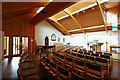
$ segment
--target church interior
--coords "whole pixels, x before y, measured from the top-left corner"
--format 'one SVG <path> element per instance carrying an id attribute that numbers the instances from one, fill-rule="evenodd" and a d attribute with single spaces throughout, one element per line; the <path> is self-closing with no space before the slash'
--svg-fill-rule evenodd
<path id="1" fill-rule="evenodd" d="M 119 0 L 68 0 L 64 1 L 56 0 L 30 1 L 32 2 L 24 1 L 9 2 L 3 0 L 3 2 L 0 2 L 0 60 L 0 68 L 1 80 L 115 80 L 120 80 L 120 17 L 119 10 L 120 6 L 119 4 Z"/>

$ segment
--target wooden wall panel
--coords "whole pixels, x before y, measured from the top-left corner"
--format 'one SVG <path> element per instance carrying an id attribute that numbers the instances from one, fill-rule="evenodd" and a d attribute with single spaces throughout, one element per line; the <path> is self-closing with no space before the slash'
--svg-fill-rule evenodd
<path id="1" fill-rule="evenodd" d="M 23 19 L 19 20 L 18 20 L 14 22 L 7 23 L 3 25 L 2 26 L 2 30 L 6 33 L 4 34 L 10 37 L 10 44 L 9 48 L 10 48 L 9 50 L 10 54 L 9 52 L 9 57 L 10 59 L 13 55 L 13 36 L 27 37 L 28 37 L 29 41 L 28 42 L 28 49 L 31 53 L 31 38 L 33 38 L 33 27 L 30 21 L 31 20 L 26 19 L 28 20 L 23 20 L 25 19 L 21 20 Z M 20 36 L 20 33 L 22 33 L 22 36 Z"/>
<path id="2" fill-rule="evenodd" d="M 10 23 L 3 25 L 2 29 L 3 28 L 2 30 L 6 33 L 4 34 L 7 35 L 19 36 L 20 32 L 21 34 L 22 32 L 23 36 L 28 36 L 33 37 L 33 32 L 32 34 L 33 29 L 32 24 L 31 25 L 30 21 L 24 20 L 20 20 L 22 21 L 18 21 L 14 23 Z"/>

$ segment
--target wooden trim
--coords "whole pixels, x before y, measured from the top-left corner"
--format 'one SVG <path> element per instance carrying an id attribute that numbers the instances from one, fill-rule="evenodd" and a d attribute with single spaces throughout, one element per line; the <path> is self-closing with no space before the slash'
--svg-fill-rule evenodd
<path id="1" fill-rule="evenodd" d="M 91 27 L 83 28 L 85 30 L 91 29 L 104 27 L 104 25 L 98 25 L 100 26 L 95 26 Z M 79 31 L 82 29 L 73 29 L 75 30 L 70 30 L 67 32 L 72 32 Z M 108 26 L 113 26 L 111 25 L 105 25 Z"/>
<path id="2" fill-rule="evenodd" d="M 106 26 L 107 22 L 106 22 L 102 8 L 100 4 L 100 1 L 98 0 L 96 0 L 96 2 L 98 6 L 103 20 L 106 32 L 108 33 L 107 27 Z"/>
<path id="3" fill-rule="evenodd" d="M 70 16 L 76 23 L 80 28 L 84 34 L 86 34 L 79 22 L 75 19 L 75 17 L 71 15 L 70 11 L 67 9 L 65 9 L 64 12 Z"/>
<path id="4" fill-rule="evenodd" d="M 70 35 L 72 34 L 69 32 L 68 31 L 66 28 L 55 19 L 52 17 L 48 18 L 53 21 L 60 26 Z"/>

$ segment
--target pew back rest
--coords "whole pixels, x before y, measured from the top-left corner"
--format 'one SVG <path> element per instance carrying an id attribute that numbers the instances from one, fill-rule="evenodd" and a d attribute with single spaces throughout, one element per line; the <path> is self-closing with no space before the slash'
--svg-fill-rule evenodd
<path id="1" fill-rule="evenodd" d="M 107 59 L 97 58 L 96 57 L 96 61 L 104 63 L 107 63 L 109 61 Z"/>
<path id="2" fill-rule="evenodd" d="M 76 56 L 76 53 L 70 53 L 74 56 Z"/>
<path id="3" fill-rule="evenodd" d="M 86 67 L 90 69 L 96 70 L 97 71 L 101 71 L 101 67 L 99 65 L 95 65 L 91 63 L 86 63 Z"/>
<path id="4" fill-rule="evenodd" d="M 82 61 L 74 60 L 74 63 L 81 66 L 84 66 L 84 61 L 80 60 Z"/>
<path id="5" fill-rule="evenodd" d="M 78 57 L 83 58 L 84 58 L 84 55 L 82 54 L 78 54 Z"/>
<path id="6" fill-rule="evenodd" d="M 101 57 L 108 59 L 110 59 L 110 56 L 108 55 L 101 55 Z"/>
<path id="7" fill-rule="evenodd" d="M 72 62 L 72 58 L 68 57 L 66 57 L 66 59 L 68 62 Z"/>
<path id="8" fill-rule="evenodd" d="M 94 57 L 92 56 L 84 56 L 87 58 L 85 59 L 94 60 Z"/>
<path id="9" fill-rule="evenodd" d="M 68 70 L 63 67 L 59 65 L 58 66 L 58 70 L 60 73 L 61 74 L 68 76 Z"/>

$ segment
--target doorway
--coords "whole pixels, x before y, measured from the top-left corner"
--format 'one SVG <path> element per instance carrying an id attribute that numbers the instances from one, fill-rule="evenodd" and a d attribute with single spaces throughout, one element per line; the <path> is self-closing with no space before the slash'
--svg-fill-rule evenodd
<path id="1" fill-rule="evenodd" d="M 20 37 L 13 37 L 13 56 L 19 55 L 20 53 Z"/>
<path id="2" fill-rule="evenodd" d="M 45 40 L 45 46 L 49 46 L 49 39 L 46 35 Z"/>
<path id="3" fill-rule="evenodd" d="M 9 55 L 9 36 L 4 36 L 4 57 L 8 57 Z"/>
<path id="4" fill-rule="evenodd" d="M 28 37 L 13 37 L 13 56 L 17 56 L 23 53 L 23 52 L 28 51 Z"/>
<path id="5" fill-rule="evenodd" d="M 26 51 L 28 51 L 28 37 L 22 37 L 22 53 Z"/>

